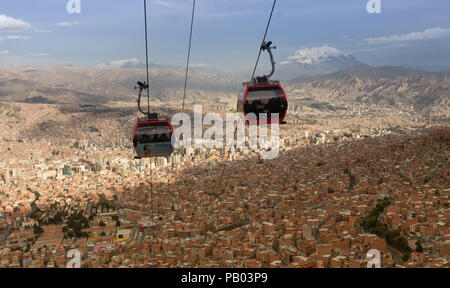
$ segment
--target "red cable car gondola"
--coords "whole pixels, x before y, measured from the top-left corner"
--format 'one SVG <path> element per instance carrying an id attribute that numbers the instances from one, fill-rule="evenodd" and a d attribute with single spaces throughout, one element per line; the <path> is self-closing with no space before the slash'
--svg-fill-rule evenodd
<path id="1" fill-rule="evenodd" d="M 136 158 L 161 157 L 168 157 L 173 153 L 174 149 L 171 142 L 171 138 L 173 133 L 173 129 L 170 122 L 167 120 L 162 120 L 146 121 L 146 118 L 145 121 L 138 121 L 135 127 L 133 138 L 133 144 L 135 148 L 137 154 Z"/>
<path id="2" fill-rule="evenodd" d="M 173 132 L 173 128 L 169 120 L 158 120 L 158 114 L 154 113 L 143 112 L 140 106 L 140 102 L 141 94 L 144 89 L 148 89 L 148 85 L 139 81 L 138 84 L 140 90 L 138 100 L 138 107 L 140 112 L 147 115 L 147 117 L 139 118 L 136 124 L 133 135 L 133 145 L 137 154 L 136 159 L 155 157 L 168 157 L 173 153 L 174 149 L 171 140 Z"/>
<path id="3" fill-rule="evenodd" d="M 135 159 L 138 159 L 154 157 L 168 157 L 173 153 L 174 149 L 171 139 L 172 138 L 173 130 L 171 123 L 167 120 L 158 120 L 158 113 L 150 113 L 150 106 L 149 77 L 148 41 L 147 28 L 147 9 L 146 0 L 144 0 L 145 33 L 146 65 L 147 82 L 137 82 L 138 87 L 134 88 L 139 90 L 138 101 L 138 111 L 147 116 L 144 118 L 139 118 L 135 126 L 133 134 L 133 144 L 136 154 Z M 146 112 L 144 112 L 141 107 L 141 98 L 143 90 L 147 90 L 148 107 Z"/>
<path id="4" fill-rule="evenodd" d="M 270 56 L 272 65 L 272 70 L 270 74 L 260 77 L 253 78 L 251 82 L 243 83 L 243 89 L 238 98 L 238 111 L 244 113 L 247 124 L 283 124 L 287 111 L 288 104 L 286 95 L 284 90 L 277 80 L 268 80 L 273 74 L 275 70 L 275 63 L 271 49 L 276 47 L 271 47 L 272 41 L 261 45 L 261 50 L 267 50 Z M 278 114 L 278 121 L 274 122 L 271 118 L 272 113 Z M 266 114 L 267 119 L 259 119 L 262 113 Z M 256 119 L 249 117 L 249 113 L 255 113 Z"/>

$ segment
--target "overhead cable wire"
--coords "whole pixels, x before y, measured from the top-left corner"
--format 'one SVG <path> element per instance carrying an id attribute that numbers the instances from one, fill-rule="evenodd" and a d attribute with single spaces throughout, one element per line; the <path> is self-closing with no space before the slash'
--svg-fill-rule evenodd
<path id="1" fill-rule="evenodd" d="M 186 95 L 187 91 L 188 76 L 190 59 L 191 49 L 192 40 L 193 28 L 194 21 L 195 11 L 196 0 L 193 0 L 192 14 L 191 18 L 190 33 L 189 40 L 188 51 L 185 76 L 184 90 L 182 106 L 182 112 L 184 112 Z"/>
<path id="2" fill-rule="evenodd" d="M 256 63 L 252 74 L 251 81 L 253 81 L 254 77 L 261 54 L 262 50 L 261 47 L 264 45 L 268 31 L 269 27 L 270 27 L 271 21 L 276 4 L 277 0 L 274 0 L 273 4 L 269 18 L 265 31 L 262 43 L 261 44 Z M 221 189 L 224 174 L 228 163 L 228 159 L 230 158 L 231 148 L 229 148 L 225 161 L 220 177 L 218 183 L 216 187 L 216 191 L 218 191 Z M 224 190 L 218 193 L 216 192 L 215 195 L 217 196 L 221 195 L 224 191 Z M 233 140 L 235 138 L 236 138 L 237 127 L 236 127 Z"/>
<path id="3" fill-rule="evenodd" d="M 265 44 L 265 42 L 268 31 L 271 21 L 272 17 L 275 7 L 277 0 L 274 0 L 272 8 L 268 22 L 266 28 L 264 35 L 263 40 L 261 44 L 257 59 L 254 67 L 252 75 L 250 81 L 253 81 L 256 70 L 259 62 L 262 51 L 261 47 Z"/>

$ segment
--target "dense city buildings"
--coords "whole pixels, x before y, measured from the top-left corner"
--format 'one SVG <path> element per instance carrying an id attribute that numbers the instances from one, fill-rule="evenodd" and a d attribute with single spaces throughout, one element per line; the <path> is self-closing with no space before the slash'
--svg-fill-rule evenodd
<path id="1" fill-rule="evenodd" d="M 280 155 L 271 161 L 261 159 L 257 148 L 208 149 L 182 148 L 167 158 L 134 160 L 131 141 L 118 131 L 116 136 L 92 137 L 92 133 L 104 135 L 110 128 L 96 122 L 97 128 L 85 133 L 86 138 L 52 137 L 31 141 L 27 138 L 4 137 L 1 141 L 0 170 L 0 267 L 65 267 L 68 262 L 67 251 L 75 247 L 82 253 L 82 267 L 334 267 L 367 267 L 366 253 L 372 248 L 381 251 L 382 267 L 447 267 L 450 244 L 449 217 L 449 168 L 450 134 L 448 128 L 436 128 L 441 124 L 423 120 L 414 128 L 416 121 L 408 115 L 388 120 L 372 111 L 369 117 L 350 114 L 329 123 L 330 117 L 317 118 L 317 124 L 291 122 L 280 127 Z M 217 183 L 227 156 L 230 160 L 225 168 L 223 182 Z M 399 127 L 391 122 L 403 123 Z"/>
<path id="2" fill-rule="evenodd" d="M 257 270 L 265 268 L 450 268 L 450 52 L 450 1 L 396 1 L 374 0 L 346 1 L 192 1 L 170 0 L 110 1 L 9 1 L 0 2 L 0 268 L 236 268 L 223 273 L 214 269 L 184 269 L 182 273 L 168 269 L 145 270 L 145 277 L 94 277 L 99 280 L 126 281 L 145 278 L 152 285 L 159 280 L 167 287 L 234 286 L 282 287 L 305 282 L 301 270 L 285 269 Z M 310 272 L 316 283 L 325 280 L 361 284 L 350 277 L 320 277 Z M 55 282 L 52 274 L 45 282 L 64 283 L 80 277 L 69 277 Z M 294 272 L 292 280 L 274 271 Z M 407 277 L 395 277 L 404 284 Z"/>

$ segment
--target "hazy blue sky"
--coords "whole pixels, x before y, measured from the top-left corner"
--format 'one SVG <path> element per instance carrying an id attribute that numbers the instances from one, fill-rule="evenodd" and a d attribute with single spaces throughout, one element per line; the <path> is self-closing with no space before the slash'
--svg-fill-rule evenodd
<path id="1" fill-rule="evenodd" d="M 303 49 L 298 55 L 303 59 L 317 56 L 331 49 L 335 53 L 346 53 L 354 55 L 358 60 L 373 65 L 397 65 L 450 67 L 450 0 L 381 0 L 382 14 L 369 14 L 366 9 L 367 0 L 278 0 L 268 39 L 273 41 L 277 47 L 276 58 L 278 62 L 295 59 L 296 51 Z M 0 65 L 87 65 L 92 66 L 104 64 L 117 65 L 124 59 L 144 60 L 143 0 L 81 0 L 81 14 L 69 14 L 66 10 L 67 0 L 0 0 Z M 250 71 L 257 54 L 273 0 L 197 0 L 197 4 L 192 51 L 192 64 L 227 71 Z M 149 0 L 149 14 L 150 60 L 155 63 L 182 66 L 185 62 L 192 0 Z"/>

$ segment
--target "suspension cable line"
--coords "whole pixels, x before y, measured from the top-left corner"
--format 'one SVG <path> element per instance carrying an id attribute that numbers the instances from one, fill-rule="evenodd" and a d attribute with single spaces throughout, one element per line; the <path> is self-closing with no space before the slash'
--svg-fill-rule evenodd
<path id="1" fill-rule="evenodd" d="M 192 14 L 191 18 L 190 33 L 189 40 L 188 51 L 185 76 L 184 90 L 182 108 L 182 112 L 184 112 L 185 105 L 185 101 L 187 89 L 188 76 L 190 59 L 191 49 L 192 40 L 193 28 L 194 21 L 195 11 L 196 0 L 193 0 Z"/>
<path id="2" fill-rule="evenodd" d="M 147 95 L 148 109 L 148 113 L 150 113 L 150 98 L 149 79 L 149 66 L 148 47 L 148 41 L 147 22 L 147 9 L 146 0 L 144 0 L 144 8 L 145 26 L 145 35 L 146 53 L 146 75 L 148 88 L 147 89 Z"/>
<path id="3" fill-rule="evenodd" d="M 274 1 L 270 15 L 266 28 L 264 35 L 263 40 L 260 47 L 264 46 L 266 38 L 271 21 L 272 17 L 275 7 L 277 0 L 274 0 Z M 256 70 L 259 62 L 262 50 L 261 47 L 259 50 L 259 51 L 256 63 L 252 74 L 250 82 L 251 81 L 253 81 Z"/>
<path id="4" fill-rule="evenodd" d="M 271 21 L 276 4 L 277 0 L 274 0 L 271 11 L 270 15 L 265 31 L 262 43 L 260 47 L 256 63 L 252 74 L 251 81 L 253 81 L 256 70 L 258 65 L 262 50 L 262 48 L 265 43 L 265 42 L 269 27 L 270 27 Z M 220 177 L 218 183 L 216 187 L 216 191 L 218 191 L 223 188 L 222 187 L 223 176 L 227 166 L 231 151 L 231 148 L 229 148 L 225 161 Z M 223 191 L 222 191 L 217 194 L 216 192 L 215 195 L 217 196 L 221 195 L 224 191 L 224 188 Z M 236 127 L 233 140 L 235 137 L 236 139 L 237 128 L 238 127 Z"/>

